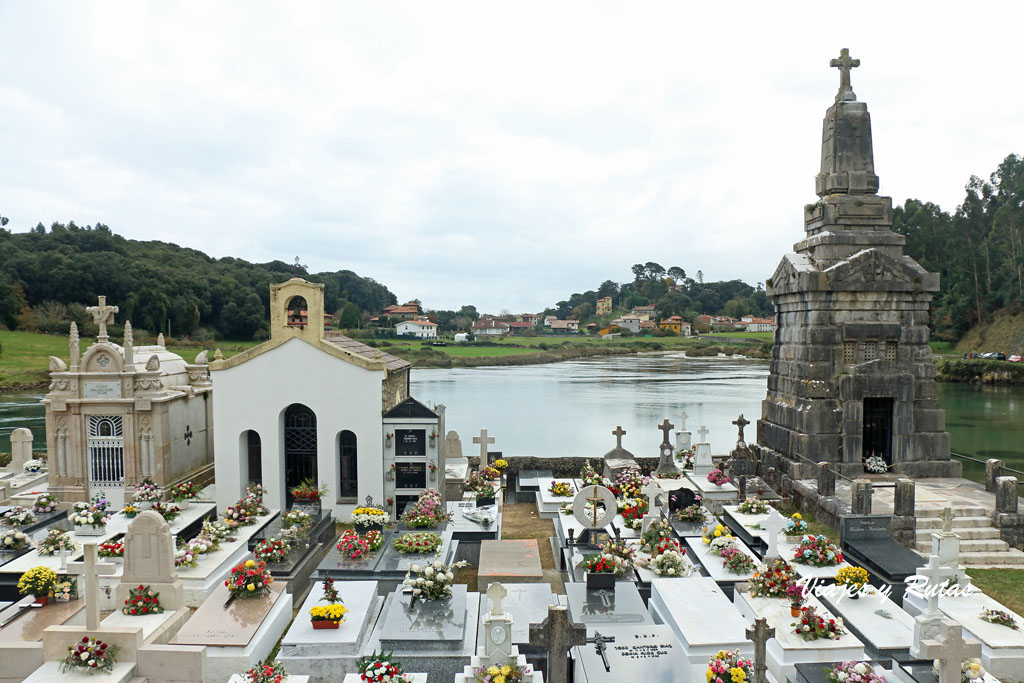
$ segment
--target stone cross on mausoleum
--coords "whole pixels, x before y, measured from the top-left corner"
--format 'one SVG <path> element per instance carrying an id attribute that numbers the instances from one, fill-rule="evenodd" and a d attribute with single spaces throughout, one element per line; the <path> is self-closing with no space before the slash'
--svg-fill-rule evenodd
<path id="1" fill-rule="evenodd" d="M 529 625 L 529 645 L 546 649 L 547 655 L 547 680 L 552 682 L 568 680 L 567 653 L 572 647 L 587 644 L 587 630 L 585 625 L 571 622 L 568 613 L 568 606 L 552 605 L 548 607 L 548 614 L 542 623 Z"/>
<path id="2" fill-rule="evenodd" d="M 766 683 L 767 679 L 766 674 L 767 669 L 766 660 L 766 642 L 775 636 L 775 629 L 767 625 L 766 617 L 756 618 L 751 628 L 746 629 L 745 636 L 754 643 L 754 674 L 753 683 Z"/>
<path id="3" fill-rule="evenodd" d="M 117 306 L 106 306 L 106 296 L 102 295 L 98 297 L 98 305 L 87 307 L 85 311 L 92 316 L 94 322 L 98 325 L 99 331 L 96 342 L 103 343 L 109 342 L 106 326 L 114 323 L 114 314 L 120 311 Z"/>
<path id="4" fill-rule="evenodd" d="M 621 450 L 622 446 L 622 438 L 627 432 L 623 430 L 621 426 L 617 426 L 616 429 L 611 432 L 616 438 L 616 448 Z"/>
<path id="5" fill-rule="evenodd" d="M 700 443 L 707 443 L 707 436 L 710 431 L 705 425 L 702 425 L 700 429 L 696 430 L 700 438 Z"/>
<path id="6" fill-rule="evenodd" d="M 737 443 L 745 443 L 744 432 L 744 428 L 751 423 L 743 417 L 745 416 L 741 413 L 737 419 L 732 422 L 732 424 L 738 426 L 738 439 Z"/>
<path id="7" fill-rule="evenodd" d="M 840 69 L 840 84 L 839 91 L 836 97 L 836 101 L 848 99 L 855 99 L 852 89 L 850 75 L 850 69 L 860 66 L 860 60 L 851 58 L 849 54 L 848 48 L 841 48 L 840 57 L 830 60 L 830 67 L 834 67 Z"/>
<path id="8" fill-rule="evenodd" d="M 661 425 L 657 426 L 659 430 L 663 431 L 663 444 L 669 444 L 670 442 L 669 438 L 674 425 L 670 423 L 666 417 Z"/>
<path id="9" fill-rule="evenodd" d="M 472 436 L 472 442 L 480 445 L 480 468 L 484 467 L 488 465 L 488 444 L 495 444 L 495 438 L 492 436 L 488 436 L 488 432 L 487 429 L 481 429 L 479 436 Z"/>
<path id="10" fill-rule="evenodd" d="M 85 600 L 86 627 L 90 632 L 99 629 L 100 619 L 99 575 L 113 575 L 116 571 L 116 564 L 97 561 L 97 543 L 85 543 L 83 549 L 83 561 L 68 562 L 67 568 L 69 573 L 84 576 L 85 588 L 84 594 Z"/>

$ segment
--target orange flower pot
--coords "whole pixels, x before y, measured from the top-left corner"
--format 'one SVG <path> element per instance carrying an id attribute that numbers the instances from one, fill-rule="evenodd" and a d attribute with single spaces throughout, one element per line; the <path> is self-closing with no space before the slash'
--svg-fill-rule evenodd
<path id="1" fill-rule="evenodd" d="M 333 621 L 327 620 L 316 620 L 311 622 L 314 629 L 339 629 L 340 622 Z"/>

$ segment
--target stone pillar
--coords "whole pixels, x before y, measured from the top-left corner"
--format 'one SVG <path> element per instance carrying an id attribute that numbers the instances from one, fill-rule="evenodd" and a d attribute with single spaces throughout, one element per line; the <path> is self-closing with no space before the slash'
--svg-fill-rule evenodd
<path id="1" fill-rule="evenodd" d="M 869 479 L 857 479 L 852 483 L 851 506 L 851 513 L 855 515 L 870 515 L 872 508 L 872 485 Z"/>
<path id="2" fill-rule="evenodd" d="M 1024 545 L 1024 515 L 1019 512 L 1018 489 L 1018 481 L 1016 477 L 1006 476 L 996 478 L 996 506 L 993 518 L 994 526 L 999 530 L 1000 538 L 1011 545 L 1017 547 Z"/>
<path id="3" fill-rule="evenodd" d="M 995 492 L 997 487 L 996 482 L 998 478 L 1003 476 L 1004 462 L 998 459 L 988 459 L 985 464 L 986 473 L 985 480 L 985 490 L 988 492 Z"/>
<path id="4" fill-rule="evenodd" d="M 997 478 L 995 483 L 996 503 L 996 514 L 1018 514 L 1018 480 L 1014 477 L 1001 477 Z"/>
<path id="5" fill-rule="evenodd" d="M 826 461 L 818 462 L 817 483 L 818 494 L 825 497 L 835 496 L 836 476 L 831 467 L 830 463 Z"/>
<path id="6" fill-rule="evenodd" d="M 734 482 L 738 490 L 739 497 L 742 502 L 746 497 L 746 489 L 747 475 L 741 475 L 736 478 Z"/>
<path id="7" fill-rule="evenodd" d="M 894 511 L 890 527 L 891 537 L 895 540 L 909 547 L 913 548 L 916 543 L 916 485 L 912 479 L 902 478 L 896 481 L 895 488 Z"/>

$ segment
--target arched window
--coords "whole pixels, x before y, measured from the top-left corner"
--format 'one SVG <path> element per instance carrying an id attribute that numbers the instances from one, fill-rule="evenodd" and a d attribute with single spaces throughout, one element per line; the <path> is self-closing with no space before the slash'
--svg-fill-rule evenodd
<path id="1" fill-rule="evenodd" d="M 296 296 L 290 299 L 287 305 L 286 319 L 289 326 L 305 326 L 308 322 L 308 306 L 304 297 Z"/>
<path id="2" fill-rule="evenodd" d="M 357 437 L 352 431 L 346 430 L 339 433 L 339 497 L 354 498 L 358 497 L 357 476 Z"/>
<path id="3" fill-rule="evenodd" d="M 291 490 L 307 479 L 317 483 L 317 425 L 316 416 L 310 408 L 301 404 L 292 404 L 286 409 L 284 417 L 284 435 L 285 483 L 289 504 L 291 500 Z"/>
<path id="4" fill-rule="evenodd" d="M 246 433 L 247 466 L 247 482 L 251 482 L 262 483 L 262 456 L 261 439 L 257 431 L 249 430 Z"/>

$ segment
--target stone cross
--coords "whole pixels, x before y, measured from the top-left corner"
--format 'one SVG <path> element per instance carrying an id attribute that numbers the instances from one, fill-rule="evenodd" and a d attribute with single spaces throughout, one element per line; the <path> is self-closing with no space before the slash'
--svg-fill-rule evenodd
<path id="1" fill-rule="evenodd" d="M 671 431 L 675 426 L 668 421 L 667 417 L 663 422 L 658 428 L 663 432 L 663 444 L 670 444 L 669 438 Z"/>
<path id="2" fill-rule="evenodd" d="M 502 604 L 502 600 L 509 594 L 502 584 L 498 582 L 493 582 L 488 588 L 486 592 L 492 603 L 490 614 L 494 616 L 501 616 L 505 613 Z"/>
<path id="3" fill-rule="evenodd" d="M 745 636 L 754 643 L 754 674 L 753 683 L 767 683 L 766 672 L 767 668 L 766 661 L 766 642 L 775 636 L 775 629 L 767 625 L 766 618 L 760 617 L 755 620 L 751 628 L 746 629 Z"/>
<path id="4" fill-rule="evenodd" d="M 700 443 L 707 443 L 706 438 L 710 431 L 706 426 L 702 425 L 700 429 L 697 432 L 700 438 Z"/>
<path id="5" fill-rule="evenodd" d="M 689 416 L 684 408 L 680 414 L 680 431 L 686 431 L 686 421 Z"/>
<path id="6" fill-rule="evenodd" d="M 744 427 L 751 423 L 745 419 L 743 414 L 740 414 L 737 420 L 733 421 L 732 424 L 738 426 L 738 443 L 745 443 L 744 434 Z"/>
<path id="7" fill-rule="evenodd" d="M 952 526 L 955 516 L 951 507 L 946 507 L 941 514 L 940 517 L 943 521 L 942 531 L 945 533 L 951 533 L 953 528 Z"/>
<path id="8" fill-rule="evenodd" d="M 488 444 L 495 444 L 495 438 L 488 435 L 487 429 L 481 429 L 479 436 L 472 437 L 472 442 L 480 445 L 480 466 L 481 468 L 489 465 L 488 458 Z"/>
<path id="9" fill-rule="evenodd" d="M 76 322 L 72 322 L 70 326 L 69 346 L 71 370 L 75 370 L 79 367 L 80 349 L 80 339 Z"/>
<path id="10" fill-rule="evenodd" d="M 837 67 L 840 71 L 840 92 L 851 91 L 850 70 L 860 66 L 860 60 L 850 58 L 848 48 L 842 48 L 840 54 L 839 58 L 832 59 L 830 62 L 830 67 Z"/>
<path id="11" fill-rule="evenodd" d="M 99 327 L 99 333 L 97 338 L 97 342 L 104 343 L 109 341 L 106 326 L 114 323 L 114 314 L 120 311 L 117 306 L 106 306 L 106 297 L 102 295 L 98 297 L 98 306 L 90 306 L 85 309 L 92 316 L 93 320 Z"/>
<path id="12" fill-rule="evenodd" d="M 765 554 L 765 559 L 776 557 L 780 557 L 778 550 L 778 534 L 785 529 L 787 524 L 786 518 L 774 508 L 772 508 L 767 519 L 761 523 L 761 528 L 768 533 L 767 543 L 768 547 Z"/>
<path id="13" fill-rule="evenodd" d="M 613 430 L 612 434 L 616 437 L 616 448 L 621 450 L 622 444 L 622 438 L 627 432 L 620 427 L 622 426 L 617 426 L 616 430 Z"/>
<path id="14" fill-rule="evenodd" d="M 547 672 L 546 681 L 559 682 L 568 680 L 567 653 L 572 647 L 587 644 L 587 630 L 585 625 L 572 623 L 568 615 L 568 607 L 560 605 L 550 605 L 548 609 L 548 616 L 539 624 L 529 624 L 529 644 L 539 648 L 545 648 L 547 653 Z"/>
<path id="15" fill-rule="evenodd" d="M 93 632 L 99 628 L 100 618 L 99 575 L 113 575 L 116 571 L 116 564 L 97 561 L 97 543 L 85 543 L 84 548 L 83 561 L 70 562 L 67 566 L 69 573 L 77 575 L 85 575 L 85 597 L 86 629 Z"/>
<path id="16" fill-rule="evenodd" d="M 919 656 L 925 659 L 933 659 L 938 660 L 939 675 L 939 683 L 959 683 L 961 676 L 961 666 L 964 659 L 980 657 L 982 648 L 981 643 L 975 640 L 965 641 L 962 635 L 962 628 L 959 623 L 944 619 L 940 626 L 940 638 L 926 640 L 922 642 Z"/>
<path id="17" fill-rule="evenodd" d="M 644 495 L 648 497 L 648 506 L 649 514 L 653 512 L 656 507 L 656 502 L 657 496 L 664 495 L 664 491 L 657 483 L 652 480 L 640 490 Z"/>
<path id="18" fill-rule="evenodd" d="M 926 566 L 917 570 L 917 575 L 925 577 L 928 581 L 926 588 L 927 594 L 927 612 L 934 614 L 938 612 L 939 593 L 937 589 L 943 579 L 947 578 L 953 573 L 950 567 L 941 564 L 940 560 L 937 556 L 931 555 Z"/>

